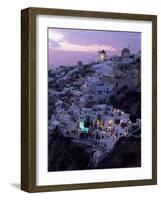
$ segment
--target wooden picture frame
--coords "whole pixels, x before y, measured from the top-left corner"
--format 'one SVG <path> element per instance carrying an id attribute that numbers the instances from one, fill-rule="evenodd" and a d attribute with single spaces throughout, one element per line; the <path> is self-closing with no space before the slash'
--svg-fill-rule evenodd
<path id="1" fill-rule="evenodd" d="M 102 188 L 117 187 L 130 186 L 149 185 L 153 185 L 157 184 L 157 16 L 153 15 L 134 14 L 122 13 L 99 12 L 87 11 L 54 9 L 42 8 L 28 8 L 21 11 L 21 189 L 28 192 L 38 192 L 53 191 L 68 190 L 87 189 Z M 152 178 L 148 179 L 134 180 L 127 180 L 104 182 L 81 183 L 73 184 L 49 185 L 37 186 L 36 181 L 36 139 L 37 141 L 36 132 L 36 77 L 37 73 L 36 66 L 36 19 L 37 15 L 48 15 L 80 17 L 89 17 L 95 19 L 99 18 L 104 19 L 110 19 L 144 21 L 152 22 Z"/>

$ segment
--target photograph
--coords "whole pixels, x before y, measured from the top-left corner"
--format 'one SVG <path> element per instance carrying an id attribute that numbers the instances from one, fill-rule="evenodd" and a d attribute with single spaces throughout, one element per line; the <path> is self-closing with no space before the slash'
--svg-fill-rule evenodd
<path id="1" fill-rule="evenodd" d="M 28 192 L 40 192 L 103 188 L 136 186 L 157 184 L 157 15 L 129 13 L 105 12 L 48 8 L 29 8 L 21 10 L 21 100 L 22 104 L 21 111 L 21 189 Z"/>
<path id="2" fill-rule="evenodd" d="M 61 171 L 104 169 L 125 168 L 141 167 L 141 84 L 141 32 L 101 30 L 48 27 L 47 34 L 48 80 L 48 168 L 48 172 Z"/>

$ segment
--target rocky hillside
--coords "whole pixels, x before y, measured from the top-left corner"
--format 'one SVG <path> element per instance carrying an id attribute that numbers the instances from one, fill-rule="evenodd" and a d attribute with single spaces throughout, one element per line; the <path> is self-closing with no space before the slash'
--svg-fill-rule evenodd
<path id="1" fill-rule="evenodd" d="M 108 153 L 106 157 L 98 164 L 97 168 L 116 168 L 135 167 L 140 167 L 141 165 L 141 138 L 139 137 L 130 136 L 130 137 L 121 137 L 115 145 L 112 151 Z"/>
<path id="2" fill-rule="evenodd" d="M 81 146 L 76 145 L 72 142 L 72 138 L 66 137 L 64 137 L 59 129 L 56 129 L 53 134 L 51 134 L 49 135 L 48 153 L 48 171 L 58 171 L 71 170 L 75 169 L 76 170 L 80 170 L 87 169 L 90 158 L 90 154 L 88 153 L 88 149 L 86 145 L 79 145 Z"/>
<path id="3" fill-rule="evenodd" d="M 111 96 L 110 100 L 110 104 L 114 106 L 114 107 L 124 111 L 124 112 L 129 113 L 130 113 L 131 117 L 131 121 L 134 122 L 135 122 L 136 118 L 141 118 L 141 92 L 131 91 L 124 91 L 124 89 L 123 88 L 120 92 L 121 95 L 117 95 Z"/>
<path id="4" fill-rule="evenodd" d="M 141 164 L 141 157 L 140 159 L 141 151 L 141 141 L 140 137 L 136 137 L 132 136 L 128 137 L 124 137 L 120 138 L 111 151 L 105 155 L 103 159 L 96 165 L 93 164 L 92 155 L 93 154 L 92 150 L 92 146 L 88 146 L 84 144 L 79 145 L 73 142 L 71 138 L 63 136 L 60 130 L 56 129 L 53 134 L 49 135 L 48 155 L 49 163 L 48 167 L 48 171 L 59 171 L 72 170 L 95 169 L 111 168 L 134 167 L 139 167 Z"/>

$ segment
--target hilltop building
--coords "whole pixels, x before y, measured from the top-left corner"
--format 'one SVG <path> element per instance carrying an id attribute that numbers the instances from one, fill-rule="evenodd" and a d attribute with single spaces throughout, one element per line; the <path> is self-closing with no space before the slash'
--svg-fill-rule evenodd
<path id="1" fill-rule="evenodd" d="M 83 66 L 83 62 L 82 61 L 78 61 L 77 64 L 78 67 L 82 67 Z"/>
<path id="2" fill-rule="evenodd" d="M 100 50 L 99 53 L 99 61 L 102 62 L 106 61 L 106 59 L 107 59 L 105 50 Z"/>
<path id="3" fill-rule="evenodd" d="M 129 49 L 128 48 L 124 48 L 121 53 L 121 57 L 129 57 L 131 54 Z"/>
<path id="4" fill-rule="evenodd" d="M 124 64 L 128 64 L 133 63 L 133 56 L 131 54 L 130 50 L 128 48 L 124 48 L 121 53 L 121 63 Z"/>

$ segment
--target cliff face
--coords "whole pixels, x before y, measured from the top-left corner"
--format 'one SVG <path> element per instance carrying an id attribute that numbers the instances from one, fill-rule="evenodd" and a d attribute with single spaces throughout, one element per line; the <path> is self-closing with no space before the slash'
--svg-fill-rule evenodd
<path id="1" fill-rule="evenodd" d="M 56 129 L 53 134 L 49 134 L 48 157 L 48 171 L 57 171 L 74 170 L 93 169 L 114 168 L 133 167 L 137 167 L 141 166 L 141 141 L 140 137 L 132 137 L 134 136 L 120 138 L 118 142 L 115 145 L 112 151 L 106 154 L 102 160 L 95 165 L 92 159 L 93 159 L 91 155 L 93 154 L 92 149 L 93 148 L 84 144 L 78 145 L 80 144 L 75 144 L 72 140 L 72 138 L 68 138 L 62 135 L 61 131 L 58 129 Z"/>
<path id="2" fill-rule="evenodd" d="M 135 122 L 134 118 L 141 118 L 141 92 L 131 91 L 127 91 L 121 90 L 120 93 L 122 95 L 117 95 L 111 96 L 110 101 L 109 103 L 114 106 L 114 107 L 119 109 L 125 112 L 126 113 L 130 113 L 131 117 L 131 121 L 133 121 Z"/>
<path id="3" fill-rule="evenodd" d="M 117 168 L 136 167 L 140 167 L 141 165 L 141 141 L 140 137 L 137 137 L 131 136 L 129 137 L 123 137 L 118 140 L 111 152 L 109 152 L 105 158 L 98 164 L 97 168 Z"/>
<path id="4" fill-rule="evenodd" d="M 88 152 L 88 147 L 85 146 L 87 145 L 74 145 L 73 141 L 72 143 L 72 138 L 68 138 L 63 136 L 59 129 L 58 129 L 54 131 L 54 133 L 49 135 L 49 138 L 48 143 L 49 141 L 48 148 L 48 171 L 56 171 L 75 170 L 80 170 L 87 169 L 90 158 L 90 154 Z"/>

